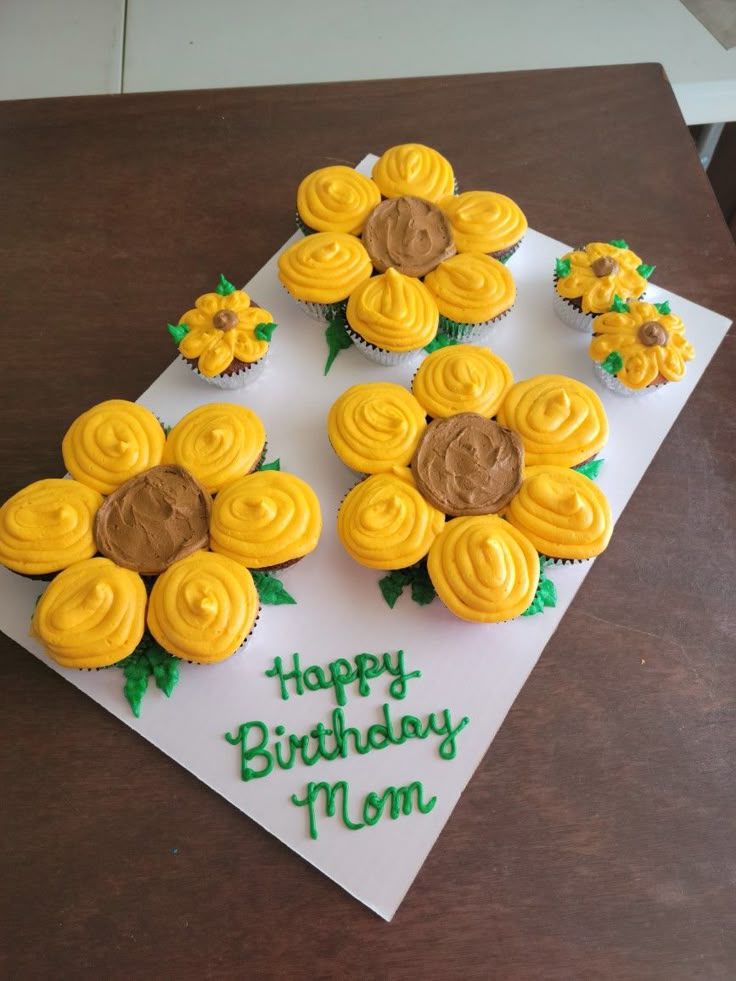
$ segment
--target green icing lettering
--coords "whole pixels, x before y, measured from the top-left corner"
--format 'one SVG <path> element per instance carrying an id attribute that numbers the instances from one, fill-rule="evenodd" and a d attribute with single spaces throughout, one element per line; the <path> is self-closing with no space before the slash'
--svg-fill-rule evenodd
<path id="1" fill-rule="evenodd" d="M 339 658 L 329 663 L 325 669 L 316 664 L 301 670 L 299 653 L 292 654 L 292 671 L 286 671 L 281 657 L 275 657 L 273 667 L 265 672 L 267 677 L 274 677 L 279 679 L 282 700 L 289 700 L 287 681 L 295 681 L 296 694 L 303 695 L 305 690 L 312 691 L 334 689 L 336 702 L 341 707 L 347 703 L 347 688 L 357 681 L 359 694 L 364 698 L 372 692 L 370 682 L 384 674 L 393 676 L 388 690 L 393 698 L 400 700 L 406 697 L 408 680 L 421 677 L 421 671 L 410 672 L 406 669 L 404 650 L 398 650 L 393 656 L 391 652 L 384 653 L 382 657 L 366 652 L 356 655 L 352 662 L 346 658 Z"/>
<path id="2" fill-rule="evenodd" d="M 625 240 L 609 240 L 609 244 L 617 248 L 624 249 L 628 249 L 629 247 Z"/>
<path id="3" fill-rule="evenodd" d="M 650 265 L 642 263 L 637 266 L 637 271 L 643 278 L 648 279 L 656 268 L 654 265 Z"/>
<path id="4" fill-rule="evenodd" d="M 325 332 L 325 337 L 328 349 L 328 355 L 323 374 L 326 376 L 339 353 L 352 345 L 352 341 L 346 329 L 346 321 L 343 314 L 339 314 L 330 320 Z"/>
<path id="5" fill-rule="evenodd" d="M 256 326 L 254 333 L 256 338 L 263 341 L 270 342 L 274 331 L 278 326 L 278 324 L 274 322 L 268 323 L 261 323 Z"/>
<path id="6" fill-rule="evenodd" d="M 559 279 L 566 277 L 570 274 L 571 266 L 571 261 L 569 258 L 565 259 L 561 259 L 557 258 L 555 261 L 555 274 Z"/>
<path id="7" fill-rule="evenodd" d="M 318 665 L 313 665 L 304 670 L 303 676 L 304 685 L 308 690 L 313 691 L 324 689 L 331 686 L 327 682 L 323 669 Z"/>
<path id="8" fill-rule="evenodd" d="M 188 333 L 190 329 L 188 325 L 184 323 L 173 325 L 169 323 L 167 327 L 170 334 L 176 344 L 179 345 L 181 341 Z"/>
<path id="9" fill-rule="evenodd" d="M 241 777 L 243 781 L 247 781 L 267 776 L 272 772 L 274 765 L 274 759 L 272 755 L 266 748 L 269 738 L 268 728 L 262 721 L 252 721 L 240 725 L 235 736 L 225 732 L 225 739 L 232 745 L 241 745 Z M 247 747 L 249 735 L 253 730 L 260 734 L 261 739 L 255 746 Z M 264 762 L 261 770 L 256 770 L 248 765 L 255 758 L 261 758 Z"/>
<path id="10" fill-rule="evenodd" d="M 236 287 L 225 278 L 223 274 L 220 274 L 219 282 L 215 289 L 216 293 L 222 296 L 228 295 L 236 291 Z"/>
<path id="11" fill-rule="evenodd" d="M 383 661 L 385 668 L 396 679 L 389 685 L 389 691 L 392 697 L 398 700 L 402 700 L 406 697 L 407 682 L 412 678 L 417 678 L 421 677 L 421 671 L 417 671 L 406 673 L 404 666 L 404 650 L 397 650 L 396 661 L 396 665 L 392 666 L 391 661 L 391 657 L 389 653 L 384 654 Z"/>
<path id="12" fill-rule="evenodd" d="M 289 697 L 286 681 L 293 679 L 295 681 L 296 693 L 301 696 L 304 692 L 299 660 L 300 656 L 296 651 L 292 656 L 293 669 L 292 672 L 284 672 L 282 660 L 280 656 L 275 657 L 273 667 L 265 672 L 266 677 L 278 677 L 280 682 L 281 692 L 282 699 L 286 701 Z"/>
<path id="13" fill-rule="evenodd" d="M 619 372 L 623 367 L 624 362 L 620 353 L 616 351 L 612 351 L 601 364 L 601 368 L 609 374 L 613 375 Z"/>

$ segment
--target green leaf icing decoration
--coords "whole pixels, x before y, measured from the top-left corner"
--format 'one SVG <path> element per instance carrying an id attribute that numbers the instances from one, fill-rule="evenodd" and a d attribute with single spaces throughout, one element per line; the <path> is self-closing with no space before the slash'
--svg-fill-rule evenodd
<path id="1" fill-rule="evenodd" d="M 348 348 L 352 345 L 352 341 L 347 331 L 345 318 L 341 313 L 337 316 L 330 320 L 326 329 L 325 336 L 329 352 L 324 371 L 324 375 L 327 375 L 335 359 L 340 352 Z"/>
<path id="2" fill-rule="evenodd" d="M 263 462 L 257 469 L 260 471 L 280 471 L 280 458 L 278 458 L 273 461 L 269 463 Z"/>
<path id="3" fill-rule="evenodd" d="M 432 602 L 436 594 L 428 573 L 426 559 L 424 559 L 410 567 L 392 571 L 386 576 L 379 580 L 379 587 L 388 606 L 392 609 L 406 586 L 411 586 L 411 599 L 419 605 L 426 605 Z"/>
<path id="4" fill-rule="evenodd" d="M 614 298 L 611 307 L 611 312 L 622 313 L 629 313 L 629 305 L 622 300 L 618 294 L 614 294 Z"/>
<path id="5" fill-rule="evenodd" d="M 555 272 L 558 278 L 563 278 L 569 275 L 571 268 L 571 261 L 569 258 L 564 260 L 557 258 L 555 261 Z"/>
<path id="6" fill-rule="evenodd" d="M 152 672 L 152 668 L 144 653 L 135 652 L 120 663 L 125 677 L 124 696 L 129 703 L 136 718 L 140 717 L 142 699 L 146 692 L 149 677 Z"/>
<path id="7" fill-rule="evenodd" d="M 572 468 L 576 471 L 592 480 L 596 479 L 603 463 L 603 459 L 596 459 L 591 460 Z"/>
<path id="8" fill-rule="evenodd" d="M 140 717 L 142 700 L 147 690 L 149 676 L 153 675 L 157 686 L 168 698 L 179 680 L 178 661 L 162 648 L 150 634 L 146 633 L 133 653 L 117 665 L 123 672 L 125 677 L 124 694 L 136 718 Z"/>
<path id="9" fill-rule="evenodd" d="M 627 249 L 627 251 L 629 247 L 627 242 L 622 239 L 620 240 L 609 240 L 609 244 L 615 247 L 622 249 Z"/>
<path id="10" fill-rule="evenodd" d="M 163 430 L 166 436 L 168 436 L 171 431 L 173 427 L 172 425 L 163 425 Z"/>
<path id="11" fill-rule="evenodd" d="M 411 597 L 413 601 L 419 605 L 427 605 L 433 601 L 436 595 L 435 590 L 428 573 L 425 560 L 417 565 L 415 577 L 411 583 Z"/>
<path id="12" fill-rule="evenodd" d="M 220 279 L 218 284 L 215 289 L 216 293 L 222 296 L 226 296 L 236 291 L 236 287 L 225 278 L 223 274 L 220 274 Z"/>
<path id="13" fill-rule="evenodd" d="M 662 315 L 669 315 L 671 312 L 669 301 L 665 301 L 661 303 L 655 303 L 654 305 L 658 312 Z"/>
<path id="14" fill-rule="evenodd" d="M 612 375 L 617 374 L 623 367 L 624 362 L 620 353 L 616 351 L 612 351 L 601 364 L 601 368 L 608 373 Z"/>
<path id="15" fill-rule="evenodd" d="M 146 652 L 146 656 L 150 664 L 157 687 L 169 698 L 179 679 L 179 671 L 177 659 L 164 650 L 152 637 Z"/>
<path id="16" fill-rule="evenodd" d="M 175 325 L 167 324 L 168 330 L 175 343 L 178 345 L 185 336 L 186 336 L 190 329 L 188 325 L 184 323 Z"/>
<path id="17" fill-rule="evenodd" d="M 296 604 L 296 600 L 288 593 L 279 579 L 269 573 L 253 571 L 252 574 L 261 602 L 265 605 L 291 605 Z"/>
<path id="18" fill-rule="evenodd" d="M 262 323 L 257 325 L 254 332 L 256 338 L 263 341 L 270 342 L 274 331 L 278 326 L 278 324 L 274 322 L 269 323 Z"/>
<path id="19" fill-rule="evenodd" d="M 648 279 L 656 268 L 655 266 L 642 263 L 637 267 L 637 271 L 643 278 Z"/>
<path id="20" fill-rule="evenodd" d="M 528 616 L 543 612 L 546 607 L 555 607 L 557 602 L 557 594 L 555 585 L 546 575 L 544 568 L 547 563 L 540 563 L 540 577 L 537 589 L 531 604 L 522 614 L 522 616 Z"/>
<path id="21" fill-rule="evenodd" d="M 384 598 L 389 607 L 393 609 L 397 600 L 401 595 L 405 586 L 409 584 L 411 580 L 411 576 L 409 570 L 394 570 L 386 576 L 379 580 L 379 587 Z"/>
<path id="22" fill-rule="evenodd" d="M 458 342 L 457 338 L 454 338 L 446 334 L 440 334 L 438 333 L 430 343 L 423 348 L 427 353 L 431 353 L 436 350 L 449 346 L 456 345 Z"/>

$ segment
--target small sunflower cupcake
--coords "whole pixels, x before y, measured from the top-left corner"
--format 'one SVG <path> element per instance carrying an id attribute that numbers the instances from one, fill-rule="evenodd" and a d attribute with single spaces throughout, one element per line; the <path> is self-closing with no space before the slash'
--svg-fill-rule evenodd
<path id="1" fill-rule="evenodd" d="M 412 381 L 412 394 L 431 418 L 445 418 L 464 411 L 476 413 L 487 418 L 494 416 L 513 382 L 513 377 L 509 366 L 486 347 L 462 344 L 440 347 L 427 356 L 418 369 Z"/>
<path id="2" fill-rule="evenodd" d="M 447 159 L 434 149 L 418 143 L 409 143 L 395 146 L 385 151 L 374 165 L 372 172 L 372 177 L 384 198 L 394 198 L 406 195 L 412 195 L 437 203 L 449 194 L 456 193 L 457 187 L 452 167 Z"/>
<path id="3" fill-rule="evenodd" d="M 526 216 L 512 199 L 500 193 L 489 191 L 468 191 L 461 194 L 443 198 L 439 206 L 449 218 L 455 243 L 459 252 L 477 252 L 486 254 L 505 263 L 519 247 L 528 227 Z"/>
<path id="4" fill-rule="evenodd" d="M 653 304 L 632 300 L 627 304 L 618 302 L 612 311 L 595 318 L 593 322 L 593 337 L 589 349 L 596 375 L 604 385 L 619 394 L 634 395 L 654 391 L 672 382 L 680 381 L 684 377 L 686 362 L 695 358 L 694 348 L 685 338 L 683 320 L 670 312 L 669 303 Z"/>
<path id="5" fill-rule="evenodd" d="M 399 365 L 411 360 L 436 337 L 439 321 L 439 310 L 427 287 L 418 280 L 404 275 L 391 268 L 386 273 L 372 277 L 359 285 L 349 298 L 346 311 L 346 329 L 353 342 L 367 358 L 387 366 Z"/>
<path id="6" fill-rule="evenodd" d="M 623 302 L 639 299 L 645 293 L 648 279 L 656 267 L 644 264 L 622 239 L 605 243 L 596 242 L 585 245 L 582 249 L 573 251 L 556 260 L 554 279 L 554 309 L 560 319 L 567 325 L 585 332 L 590 332 L 593 318 L 611 309 L 617 296 Z"/>
<path id="7" fill-rule="evenodd" d="M 360 235 L 368 216 L 381 200 L 381 194 L 375 182 L 350 167 L 337 165 L 321 168 L 310 173 L 301 182 L 297 191 L 297 225 L 306 234 L 317 232 L 337 232 Z"/>
<path id="8" fill-rule="evenodd" d="M 195 301 L 195 307 L 182 315 L 177 324 L 169 324 L 168 329 L 178 348 L 181 357 L 198 376 L 211 385 L 230 390 L 244 387 L 260 376 L 265 365 L 271 338 L 277 325 L 269 312 L 257 306 L 245 291 L 239 290 L 222 277 L 216 292 L 204 294 Z"/>
<path id="9" fill-rule="evenodd" d="M 278 257 L 278 276 L 283 286 L 307 313 L 321 321 L 331 320 L 344 313 L 347 299 L 360 284 L 371 277 L 373 269 L 370 258 L 365 248 L 357 237 L 351 234 L 334 232 L 318 232 L 292 244 Z"/>
<path id="10" fill-rule="evenodd" d="M 507 314 L 514 304 L 516 296 L 516 286 L 510 271 L 499 261 L 481 253 L 461 253 L 441 263 L 425 277 L 424 282 L 434 299 L 440 312 L 440 331 L 461 342 L 483 343 L 487 340 L 498 321 Z"/>

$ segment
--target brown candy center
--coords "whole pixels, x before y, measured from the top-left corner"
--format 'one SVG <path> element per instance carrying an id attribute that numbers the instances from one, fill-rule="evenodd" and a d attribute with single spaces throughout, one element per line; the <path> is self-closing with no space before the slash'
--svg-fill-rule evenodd
<path id="1" fill-rule="evenodd" d="M 618 273 L 619 265 L 615 259 L 609 256 L 601 256 L 591 263 L 591 268 L 595 275 L 600 278 Z"/>
<path id="2" fill-rule="evenodd" d="M 228 309 L 221 309 L 213 317 L 213 324 L 215 328 L 224 332 L 231 330 L 238 324 L 239 320 L 235 311 Z"/>
<path id="3" fill-rule="evenodd" d="M 646 346 L 666 346 L 669 338 L 669 334 L 662 324 L 656 321 L 646 321 L 638 328 L 637 337 L 640 343 Z"/>

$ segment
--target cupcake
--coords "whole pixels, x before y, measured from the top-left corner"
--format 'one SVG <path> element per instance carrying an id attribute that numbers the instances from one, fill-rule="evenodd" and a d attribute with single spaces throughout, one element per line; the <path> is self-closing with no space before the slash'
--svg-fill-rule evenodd
<path id="1" fill-rule="evenodd" d="M 226 403 L 210 403 L 188 412 L 172 429 L 166 440 L 163 455 L 163 463 L 179 465 L 191 473 L 209 494 L 216 494 L 224 485 L 254 471 L 262 461 L 265 451 L 265 432 L 262 422 L 256 414 L 244 406 Z"/>
<path id="2" fill-rule="evenodd" d="M 181 356 L 198 376 L 208 383 L 223 389 L 235 389 L 243 387 L 257 378 L 265 365 L 271 337 L 276 325 L 271 314 L 253 303 L 247 293 L 237 289 L 222 277 L 216 292 L 204 294 L 195 301 L 195 308 L 184 313 L 176 325 L 167 325 Z"/>
<path id="3" fill-rule="evenodd" d="M 590 332 L 593 318 L 611 309 L 617 296 L 623 302 L 638 299 L 645 293 L 648 278 L 656 267 L 647 265 L 621 239 L 605 243 L 591 243 L 556 260 L 554 284 L 554 308 L 559 318 L 567 325 L 586 332 Z"/>
<path id="4" fill-rule="evenodd" d="M 436 269 L 427 275 L 424 282 L 437 304 L 440 315 L 440 330 L 452 338 L 464 342 L 483 342 L 487 340 L 497 322 L 508 313 L 515 301 L 516 289 L 512 275 L 500 261 L 479 253 L 461 253 L 439 264 Z"/>
<path id="5" fill-rule="evenodd" d="M 95 516 L 103 502 L 103 497 L 99 492 L 73 479 L 47 479 L 34 482 L 19 491 L 0 507 L 0 564 L 13 571 L 30 578 L 49 578 L 72 563 L 92 558 L 98 552 L 93 533 Z"/>
<path id="6" fill-rule="evenodd" d="M 297 225 L 306 234 L 317 232 L 338 232 L 360 235 L 367 217 L 381 200 L 381 194 L 375 182 L 348 166 L 329 166 L 313 171 L 302 180 L 297 191 Z"/>
<path id="7" fill-rule="evenodd" d="M 355 385 L 344 392 L 331 407 L 327 422 L 328 435 L 331 445 L 342 462 L 359 473 L 370 474 L 389 471 L 396 467 L 408 467 L 426 426 L 425 414 L 422 408 L 403 386 L 381 382 Z"/>
<path id="8" fill-rule="evenodd" d="M 144 635 L 147 597 L 144 581 L 134 572 L 120 568 L 107 558 L 95 557 L 74 563 L 56 576 L 39 599 L 32 619 L 31 634 L 39 640 L 53 660 L 65 668 L 99 668 L 113 665 L 133 653 Z"/>
<path id="9" fill-rule="evenodd" d="M 252 575 L 240 564 L 224 556 L 204 551 L 198 551 L 172 564 L 154 583 L 149 602 L 147 624 L 152 636 L 164 650 L 175 657 L 202 664 L 220 662 L 240 650 L 253 629 L 260 610 L 260 603 Z"/>
<path id="10" fill-rule="evenodd" d="M 412 359 L 436 336 L 439 319 L 438 308 L 428 289 L 419 281 L 390 268 L 386 273 L 372 277 L 359 285 L 350 295 L 346 309 L 347 332 L 360 351 L 370 359 L 384 365 L 398 365 Z"/>
<path id="11" fill-rule="evenodd" d="M 513 377 L 510 368 L 487 347 L 462 344 L 456 344 L 437 349 L 427 356 L 418 369 L 412 381 L 412 394 L 431 418 L 445 418 L 463 411 L 476 413 L 489 418 L 494 416 L 513 382 Z"/>
<path id="12" fill-rule="evenodd" d="M 473 622 L 494 623 L 510 620 L 522 615 L 530 606 L 535 596 L 540 576 L 540 561 L 537 551 L 527 538 L 499 516 L 490 514 L 471 517 L 458 517 L 450 520 L 430 548 L 428 559 L 429 576 L 440 600 L 459 618 Z"/>
<path id="13" fill-rule="evenodd" d="M 685 373 L 685 363 L 696 356 L 692 345 L 685 339 L 683 320 L 670 312 L 669 303 L 653 304 L 633 300 L 627 304 L 617 303 L 614 310 L 596 317 L 593 322 L 593 337 L 589 349 L 596 375 L 605 386 L 620 394 L 633 395 L 652 391 L 682 379 Z"/>
<path id="14" fill-rule="evenodd" d="M 590 387 L 574 379 L 557 375 L 539 375 L 512 385 L 500 407 L 497 416 L 498 422 L 518 433 L 524 443 L 526 467 L 551 464 L 566 467 L 575 467 L 595 457 L 608 440 L 608 421 L 600 398 Z"/>
<path id="15" fill-rule="evenodd" d="M 108 400 L 92 407 L 73 422 L 63 438 L 62 451 L 65 466 L 73 478 L 104 495 L 108 494 L 131 477 L 161 463 L 166 436 L 161 422 L 148 410 L 139 404 L 122 400 Z"/>
<path id="16" fill-rule="evenodd" d="M 411 470 L 397 466 L 390 471 L 369 476 L 351 489 L 340 506 L 337 521 L 338 536 L 347 553 L 357 562 L 365 567 L 382 570 L 396 570 L 410 567 L 421 560 L 445 525 L 445 516 L 428 502 L 418 490 Z"/>
<path id="17" fill-rule="evenodd" d="M 556 466 L 533 466 L 526 469 L 521 487 L 504 512 L 504 516 L 513 527 L 522 532 L 543 557 L 561 564 L 588 560 L 604 551 L 610 541 L 613 525 L 610 507 L 604 493 L 591 479 L 572 469 Z"/>
<path id="18" fill-rule="evenodd" d="M 406 195 L 412 195 L 437 203 L 444 197 L 456 191 L 456 183 L 451 165 L 442 155 L 435 150 L 422 144 L 410 143 L 394 146 L 385 151 L 374 165 L 372 172 L 372 177 L 384 198 L 394 198 Z"/>
<path id="19" fill-rule="evenodd" d="M 404 196 L 385 200 L 373 210 L 366 221 L 362 239 L 374 266 L 380 273 L 392 268 L 407 276 L 422 277 L 432 270 L 442 261 L 456 254 L 456 248 L 450 223 L 446 215 L 431 202 L 415 196 Z"/>
<path id="20" fill-rule="evenodd" d="M 320 506 L 316 495 L 310 486 L 294 475 L 278 471 L 261 471 L 229 483 L 217 496 L 213 505 L 210 532 L 211 547 L 213 551 L 227 556 L 247 568 L 270 571 L 291 565 L 315 549 L 321 533 L 322 523 Z"/>
<path id="21" fill-rule="evenodd" d="M 344 312 L 347 299 L 360 283 L 370 278 L 373 270 L 370 258 L 365 248 L 357 237 L 346 233 L 330 232 L 318 232 L 290 245 L 278 258 L 278 277 L 287 291 L 307 313 L 319 320 L 330 321 Z"/>
<path id="22" fill-rule="evenodd" d="M 525 215 L 512 199 L 502 194 L 489 191 L 470 191 L 443 198 L 439 205 L 450 220 L 455 243 L 459 252 L 477 252 L 489 255 L 502 262 L 506 262 L 519 246 L 528 226 Z"/>

